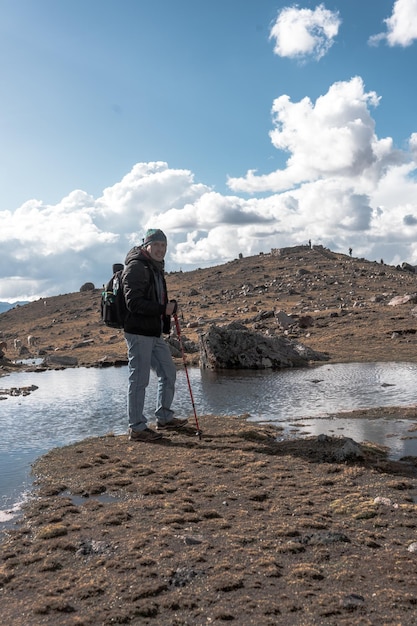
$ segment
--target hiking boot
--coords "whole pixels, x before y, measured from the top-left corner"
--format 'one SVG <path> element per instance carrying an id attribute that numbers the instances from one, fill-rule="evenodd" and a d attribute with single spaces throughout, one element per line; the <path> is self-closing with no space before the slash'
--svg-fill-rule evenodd
<path id="1" fill-rule="evenodd" d="M 162 439 L 162 434 L 158 433 L 153 430 L 149 428 L 139 431 L 135 431 L 129 428 L 129 440 L 134 441 L 151 442 Z"/>
<path id="2" fill-rule="evenodd" d="M 183 419 L 173 418 L 172 420 L 164 424 L 161 424 L 157 422 L 156 429 L 159 430 L 174 430 L 183 428 L 188 422 L 188 419 Z"/>

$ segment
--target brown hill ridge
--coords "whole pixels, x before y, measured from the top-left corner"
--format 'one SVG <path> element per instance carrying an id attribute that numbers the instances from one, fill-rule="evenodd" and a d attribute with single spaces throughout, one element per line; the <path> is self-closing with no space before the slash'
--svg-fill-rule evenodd
<path id="1" fill-rule="evenodd" d="M 198 342 L 198 334 L 208 328 L 211 323 L 222 325 L 238 320 L 253 329 L 269 334 L 282 334 L 283 330 L 278 324 L 274 312 L 283 311 L 297 320 L 306 315 L 311 326 L 303 329 L 298 323 L 285 332 L 315 350 L 328 353 L 331 362 L 354 361 L 417 361 L 417 328 L 416 307 L 417 275 L 392 266 L 338 254 L 320 246 L 296 246 L 246 258 L 240 258 L 218 266 L 186 272 L 174 272 L 166 274 L 170 295 L 179 301 L 183 338 Z M 13 359 L 18 355 L 12 344 L 17 337 L 26 348 L 28 334 L 37 337 L 36 347 L 30 348 L 29 355 L 50 353 L 77 357 L 79 366 L 95 365 L 104 358 L 111 362 L 126 359 L 126 349 L 122 331 L 115 331 L 104 326 L 100 319 L 100 289 L 59 295 L 14 308 L 0 315 L 0 340 L 7 342 L 6 358 Z M 394 297 L 410 295 L 408 302 L 394 306 L 390 303 Z M 189 362 L 196 361 L 196 355 L 189 354 Z M 3 372 L 8 370 L 7 363 L 3 362 Z"/>

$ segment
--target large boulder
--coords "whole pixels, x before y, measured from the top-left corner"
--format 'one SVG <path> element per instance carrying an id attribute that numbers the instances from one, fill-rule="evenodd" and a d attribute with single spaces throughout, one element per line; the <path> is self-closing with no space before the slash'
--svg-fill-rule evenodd
<path id="1" fill-rule="evenodd" d="M 64 368 L 71 367 L 78 367 L 78 360 L 76 357 L 61 355 L 63 356 L 55 355 L 49 355 L 43 360 L 42 365 L 48 367 L 60 367 Z"/>
<path id="2" fill-rule="evenodd" d="M 207 332 L 200 335 L 200 364 L 202 368 L 215 370 L 224 369 L 277 369 L 306 366 L 313 361 L 325 361 L 329 358 L 327 354 L 317 352 L 298 342 L 283 336 L 273 337 L 250 331 L 241 324 L 235 322 L 226 326 L 220 327 L 216 325 L 212 325 Z"/>
<path id="3" fill-rule="evenodd" d="M 80 288 L 80 292 L 93 291 L 95 290 L 95 286 L 94 283 L 90 282 L 85 282 Z"/>

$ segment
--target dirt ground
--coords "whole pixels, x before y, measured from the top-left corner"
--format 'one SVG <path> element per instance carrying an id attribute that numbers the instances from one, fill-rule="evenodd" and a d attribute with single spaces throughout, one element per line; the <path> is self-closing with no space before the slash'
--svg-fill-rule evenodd
<path id="1" fill-rule="evenodd" d="M 377 447 L 361 445 L 362 457 L 338 463 L 336 455 L 344 439 L 329 438 L 280 441 L 279 430 L 246 422 L 243 416 L 218 417 L 202 416 L 199 420 L 203 433 L 200 441 L 192 425 L 184 432 L 167 434 L 158 444 L 129 442 L 126 436 L 108 436 L 53 450 L 36 463 L 38 497 L 29 503 L 23 523 L 9 533 L 2 544 L 0 574 L 2 623 L 23 626 L 47 624 L 84 625 L 139 624 L 200 626 L 214 623 L 302 625 L 417 625 L 417 569 L 416 458 L 391 463 Z M 417 410 L 409 409 L 410 433 L 417 427 Z"/>
<path id="2" fill-rule="evenodd" d="M 159 443 L 129 442 L 126 435 L 100 437 L 50 451 L 35 464 L 35 498 L 29 502 L 22 522 L 4 536 L 0 551 L 0 602 L 2 622 L 15 626 L 124 624 L 166 626 L 201 626 L 209 624 L 322 626 L 357 625 L 417 626 L 417 458 L 388 461 L 384 450 L 362 442 L 360 457 L 338 460 L 343 438 L 281 439 L 278 429 L 248 422 L 244 416 L 199 416 L 202 438 L 197 437 L 192 423 L 185 431 L 167 434 Z M 180 298 L 185 334 L 194 340 L 211 320 L 242 321 L 275 333 L 274 319 L 259 314 L 279 307 L 292 315 L 310 314 L 315 324 L 307 329 L 293 329 L 292 335 L 317 350 L 329 352 L 330 361 L 416 361 L 416 323 L 412 302 L 394 308 L 388 304 L 391 297 L 416 292 L 416 277 L 379 264 L 310 250 L 291 250 L 283 257 L 261 256 L 194 273 L 168 275 L 171 292 Z M 95 365 L 104 355 L 122 359 L 126 352 L 120 336 L 97 322 L 99 295 L 97 291 L 50 298 L 0 315 L 0 332 L 10 345 L 14 337 L 36 334 L 40 344 L 63 354 L 77 354 L 80 365 Z M 349 416 L 407 420 L 409 437 L 417 436 L 417 406 L 402 409 L 397 407 L 353 412 Z M 13 365 L 3 362 L 3 374 Z"/>

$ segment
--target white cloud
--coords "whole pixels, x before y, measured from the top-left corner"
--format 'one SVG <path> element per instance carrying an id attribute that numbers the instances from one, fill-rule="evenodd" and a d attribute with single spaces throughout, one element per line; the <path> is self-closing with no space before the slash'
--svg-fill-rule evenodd
<path id="1" fill-rule="evenodd" d="M 414 160 L 416 160 L 417 162 L 417 133 L 412 133 L 411 137 L 410 135 L 409 144 L 410 150 L 413 155 Z"/>
<path id="2" fill-rule="evenodd" d="M 18 300 L 51 295 L 61 291 L 61 284 L 65 292 L 77 291 L 84 282 L 90 281 L 100 287 L 106 279 L 114 262 L 123 262 L 127 251 L 131 246 L 140 242 L 146 228 L 155 225 L 157 214 L 167 212 L 174 203 L 182 206 L 210 190 L 207 186 L 194 183 L 192 173 L 186 170 L 172 170 L 163 162 L 137 163 L 126 176 L 112 187 L 106 188 L 100 198 L 96 199 L 80 190 L 74 191 L 55 205 L 47 205 L 38 200 L 30 200 L 14 211 L 0 211 L 0 267 L 6 268 L 0 286 L 0 299 Z"/>
<path id="3" fill-rule="evenodd" d="M 309 56 L 314 57 L 317 61 L 324 56 L 333 44 L 341 23 L 338 13 L 325 9 L 324 5 L 320 4 L 314 10 L 306 9 L 300 9 L 296 6 L 284 8 L 279 13 L 275 22 L 270 31 L 270 39 L 275 40 L 274 53 L 281 57 L 295 58 L 302 60 Z"/>
<path id="4" fill-rule="evenodd" d="M 164 227 L 171 231 L 183 231 L 189 229 L 207 229 L 211 228 L 213 224 L 220 223 L 224 225 L 230 224 L 234 226 L 260 220 L 260 216 L 257 208 L 257 203 L 245 200 L 236 196 L 224 196 L 215 192 L 207 192 L 200 196 L 193 204 L 187 203 L 181 208 L 174 208 L 164 213 L 159 214 L 154 221 L 158 227 Z"/>
<path id="5" fill-rule="evenodd" d="M 388 31 L 370 37 L 369 42 L 370 45 L 376 45 L 381 41 L 386 40 L 390 47 L 399 46 L 406 47 L 412 45 L 417 38 L 417 0 L 396 0 L 394 3 L 392 16 L 384 20 Z"/>
<path id="6" fill-rule="evenodd" d="M 280 246 L 298 244 L 311 240 L 346 252 L 351 245 L 358 254 L 385 258 L 386 262 L 396 259 L 399 253 L 410 262 L 417 263 L 417 247 L 414 243 L 417 235 L 417 186 L 413 175 L 416 169 L 416 133 L 409 138 L 409 151 L 401 151 L 395 148 L 391 137 L 377 138 L 371 111 L 381 101 L 375 92 L 366 92 L 361 78 L 355 77 L 349 81 L 336 83 L 313 104 L 308 98 L 293 104 L 286 95 L 274 101 L 273 112 L 274 129 L 271 133 L 272 144 L 279 150 L 284 150 L 290 154 L 285 168 L 265 175 L 249 171 L 245 177 L 229 179 L 229 186 L 235 192 L 273 194 L 265 198 L 238 201 L 242 217 L 250 211 L 251 216 L 246 225 L 235 219 L 235 231 L 228 227 L 227 203 L 236 202 L 238 197 L 218 198 L 217 208 L 224 217 L 221 240 L 217 225 L 220 214 L 213 214 L 213 198 L 206 196 L 194 204 L 195 214 L 194 223 L 201 229 L 191 234 L 183 245 L 177 245 L 175 259 L 185 264 L 187 258 L 196 263 L 198 258 L 216 261 L 228 250 L 236 256 L 240 250 L 245 254 Z M 206 201 L 211 206 L 212 212 L 203 210 Z M 193 214 L 190 206 L 187 213 Z"/>
<path id="7" fill-rule="evenodd" d="M 151 162 L 149 163 L 137 163 L 127 175 L 122 180 L 111 187 L 105 189 L 101 198 L 97 201 L 96 218 L 97 222 L 117 230 L 128 228 L 136 234 L 150 221 L 151 228 L 154 216 L 165 212 L 175 205 L 193 201 L 203 193 L 209 190 L 207 186 L 194 183 L 193 175 L 189 170 L 177 169 L 170 169 L 165 162 Z"/>
<path id="8" fill-rule="evenodd" d="M 228 179 L 232 194 L 223 195 L 194 180 L 192 171 L 170 168 L 166 162 L 137 163 L 127 175 L 97 198 L 79 190 L 74 191 L 55 205 L 48 205 L 39 200 L 30 200 L 14 211 L 0 211 L 0 265 L 3 274 L 0 283 L 0 300 L 14 301 L 77 291 L 84 282 L 91 281 L 99 288 L 107 280 L 113 263 L 122 262 L 131 246 L 140 242 L 146 227 L 161 227 L 168 235 L 167 270 L 188 269 L 223 263 L 242 254 L 246 256 L 279 247 L 314 242 L 345 253 L 352 247 L 356 256 L 417 264 L 417 133 L 411 134 L 406 150 L 397 150 L 390 137 L 378 138 L 371 110 L 380 103 L 376 92 L 366 92 L 360 77 L 344 82 L 336 82 L 314 102 L 307 98 L 292 103 L 287 95 L 275 99 L 272 110 L 273 129 L 270 134 L 273 147 L 289 154 L 285 168 L 266 174 L 251 172 L 241 178 Z M 253 193 L 249 198 L 237 192 Z"/>
<path id="9" fill-rule="evenodd" d="M 285 190 L 306 181 L 318 180 L 322 177 L 348 177 L 373 176 L 372 170 L 386 166 L 399 155 L 393 151 L 389 139 L 378 140 L 375 134 L 374 121 L 368 108 L 379 105 L 379 98 L 375 92 L 365 92 L 361 77 L 354 77 L 349 81 L 334 83 L 325 95 L 319 97 L 314 104 L 308 97 L 294 104 L 287 95 L 281 96 L 274 101 L 272 109 L 274 128 L 270 133 L 272 144 L 278 149 L 290 153 L 285 169 L 275 171 L 269 174 L 257 176 L 254 171 L 249 171 L 244 178 L 229 178 L 228 183 L 232 191 L 257 192 Z"/>

